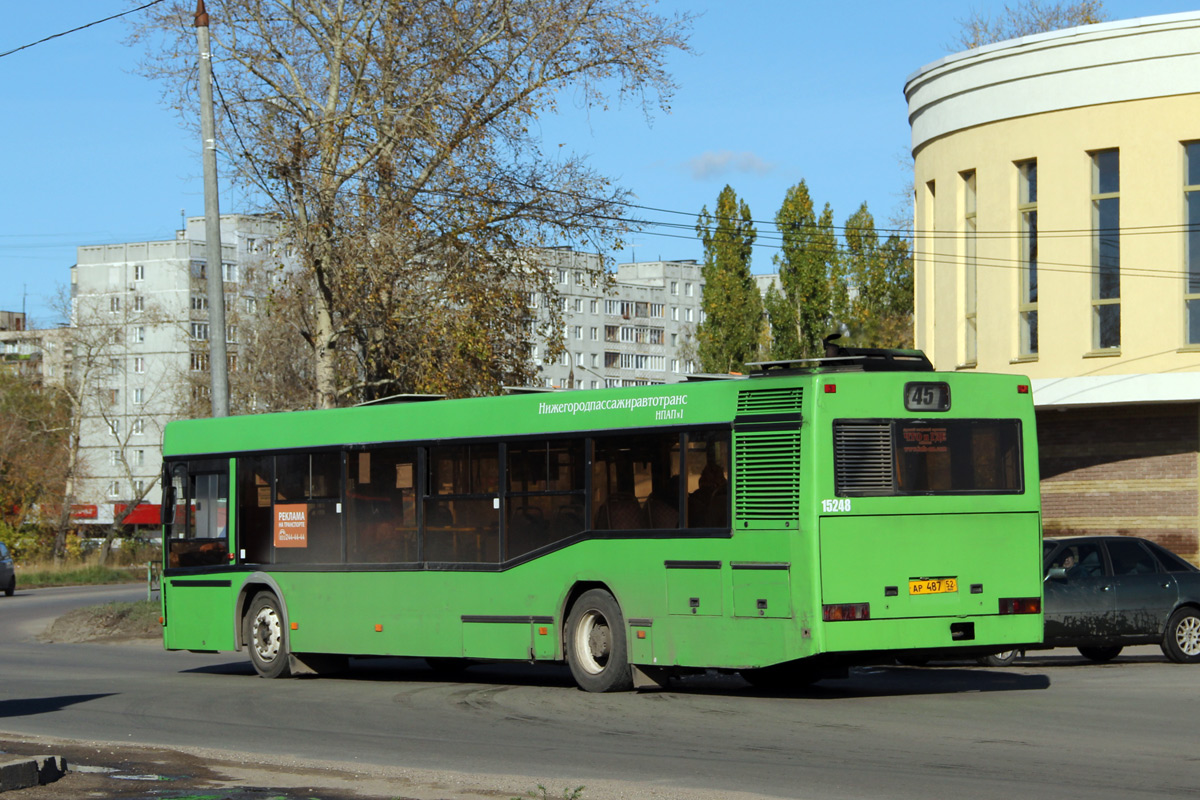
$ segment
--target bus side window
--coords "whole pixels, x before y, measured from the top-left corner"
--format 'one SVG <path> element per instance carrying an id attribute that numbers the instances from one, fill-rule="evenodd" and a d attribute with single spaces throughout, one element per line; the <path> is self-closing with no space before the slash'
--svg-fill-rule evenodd
<path id="1" fill-rule="evenodd" d="M 273 456 L 240 457 L 237 461 L 238 480 L 237 485 L 238 513 L 236 530 L 239 548 L 244 551 L 241 559 L 243 563 L 260 564 L 271 563 L 272 523 L 272 498 L 271 489 Z"/>
<path id="2" fill-rule="evenodd" d="M 170 543 L 169 565 L 173 567 L 190 567 L 228 564 L 228 511 L 229 481 L 227 472 L 190 472 L 185 483 L 185 493 L 176 493 L 177 510 Z M 179 500 L 185 500 L 186 505 L 179 506 Z M 181 471 L 176 471 L 173 475 L 181 475 Z"/>
<path id="3" fill-rule="evenodd" d="M 690 528 L 707 527 L 730 527 L 730 506 L 729 477 L 731 456 L 730 439 L 728 432 L 714 432 L 707 434 L 688 434 L 687 459 L 687 515 L 686 526 Z"/>

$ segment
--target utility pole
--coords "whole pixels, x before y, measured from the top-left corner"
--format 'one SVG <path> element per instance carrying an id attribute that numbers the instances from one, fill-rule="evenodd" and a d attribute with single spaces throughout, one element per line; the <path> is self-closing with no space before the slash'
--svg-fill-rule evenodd
<path id="1" fill-rule="evenodd" d="M 199 52 L 199 79 L 205 209 L 207 289 L 209 329 L 209 365 L 211 377 L 211 401 L 213 417 L 224 417 L 229 415 L 228 364 L 227 358 L 222 253 L 218 191 L 211 55 L 209 39 L 209 20 L 203 0 L 198 0 L 195 15 L 195 23 Z"/>

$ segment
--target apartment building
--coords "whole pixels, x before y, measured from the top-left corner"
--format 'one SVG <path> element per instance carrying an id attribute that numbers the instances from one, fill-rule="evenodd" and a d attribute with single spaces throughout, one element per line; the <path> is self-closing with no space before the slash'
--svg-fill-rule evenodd
<path id="1" fill-rule="evenodd" d="M 610 287 L 596 286 L 590 276 L 600 271 L 600 256 L 563 249 L 540 250 L 536 259 L 550 271 L 556 283 L 564 326 L 564 352 L 554 364 L 542 364 L 542 377 L 545 387 L 587 389 L 674 383 L 698 369 L 695 353 L 695 331 L 701 319 L 703 286 L 700 264 L 692 260 L 619 263 Z M 540 361 L 545 345 L 534 347 L 534 357 Z M 534 302 L 541 305 L 545 317 L 544 298 L 534 298 Z"/>

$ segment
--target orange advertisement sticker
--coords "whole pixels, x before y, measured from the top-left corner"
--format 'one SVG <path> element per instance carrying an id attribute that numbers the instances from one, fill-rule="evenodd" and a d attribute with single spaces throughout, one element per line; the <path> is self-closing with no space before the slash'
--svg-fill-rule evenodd
<path id="1" fill-rule="evenodd" d="M 307 548 L 307 504 L 302 504 L 275 505 L 274 543 L 276 547 L 289 548 Z"/>

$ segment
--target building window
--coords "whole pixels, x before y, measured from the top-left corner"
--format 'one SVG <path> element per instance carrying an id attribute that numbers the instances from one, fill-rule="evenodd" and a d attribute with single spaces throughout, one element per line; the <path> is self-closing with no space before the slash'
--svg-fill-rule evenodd
<path id="1" fill-rule="evenodd" d="M 678 281 L 672 281 L 670 285 L 670 291 L 671 295 L 677 296 L 679 293 Z"/>
<path id="2" fill-rule="evenodd" d="M 963 363 L 969 365 L 977 364 L 977 213 L 976 172 L 973 170 L 962 173 L 964 194 L 963 215 L 964 246 L 963 297 L 964 334 L 963 343 Z"/>
<path id="3" fill-rule="evenodd" d="M 203 295 L 191 295 L 191 309 L 195 311 L 200 311 L 207 310 L 208 306 L 207 297 Z"/>
<path id="4" fill-rule="evenodd" d="M 144 388 L 138 387 L 133 389 L 133 404 L 140 405 L 144 403 Z"/>
<path id="5" fill-rule="evenodd" d="M 120 481 L 111 481 L 108 488 L 108 495 L 111 497 L 119 497 L 120 493 Z"/>
<path id="6" fill-rule="evenodd" d="M 582 313 L 583 307 L 583 299 L 578 298 L 574 300 L 574 311 L 577 312 Z"/>
<path id="7" fill-rule="evenodd" d="M 225 262 L 222 264 L 223 272 L 223 280 L 227 282 L 238 282 L 238 265 L 234 263 Z"/>
<path id="8" fill-rule="evenodd" d="M 244 309 L 246 313 L 253 314 L 257 312 L 257 298 L 251 297 L 246 297 L 244 300 Z M 536 301 L 532 304 L 536 307 Z M 531 295 L 531 297 L 536 297 L 535 295 Z"/>
<path id="9" fill-rule="evenodd" d="M 237 325 L 227 325 L 226 342 L 228 343 L 237 343 Z"/>
<path id="10" fill-rule="evenodd" d="M 1120 348 L 1120 239 L 1119 152 L 1116 148 L 1092 153 L 1092 218 L 1093 222 L 1092 253 L 1093 275 L 1092 287 L 1093 325 L 1093 347 L 1098 350 Z"/>
<path id="11" fill-rule="evenodd" d="M 138 356 L 133 359 L 134 371 L 137 374 L 145 374 L 145 358 Z"/>
<path id="12" fill-rule="evenodd" d="M 594 326 L 590 328 L 590 341 L 598 341 L 598 328 Z"/>
<path id="13" fill-rule="evenodd" d="M 136 479 L 133 481 L 134 495 L 137 498 L 141 498 L 145 491 L 145 481 L 142 479 Z"/>
<path id="14" fill-rule="evenodd" d="M 688 307 L 685 311 L 685 322 L 693 322 L 693 309 Z"/>
<path id="15" fill-rule="evenodd" d="M 115 436 L 119 436 L 120 432 L 120 419 L 112 419 L 107 422 L 108 428 L 111 435 Z"/>
<path id="16" fill-rule="evenodd" d="M 672 321 L 678 321 L 679 317 L 678 311 L 679 311 L 678 307 L 672 306 L 670 309 L 670 317 Z"/>
<path id="17" fill-rule="evenodd" d="M 208 353 L 192 352 L 190 355 L 190 367 L 191 371 L 208 371 Z"/>
<path id="18" fill-rule="evenodd" d="M 121 370 L 121 360 L 118 358 L 109 358 L 109 372 L 110 376 L 116 376 L 120 374 Z"/>
<path id="19" fill-rule="evenodd" d="M 1018 208 L 1020 239 L 1020 278 L 1021 282 L 1018 309 L 1020 321 L 1020 355 L 1037 355 L 1038 349 L 1037 224 L 1037 160 L 1017 163 L 1019 174 Z"/>
<path id="20" fill-rule="evenodd" d="M 595 315 L 598 311 L 598 300 L 590 300 L 590 313 Z"/>
<path id="21" fill-rule="evenodd" d="M 133 302 L 133 310 L 136 312 L 140 312 L 144 311 L 144 297 L 139 294 L 134 295 Z"/>
<path id="22" fill-rule="evenodd" d="M 208 340 L 209 331 L 209 327 L 207 323 L 191 322 L 191 336 L 193 340 L 200 341 L 204 341 Z"/>
<path id="23" fill-rule="evenodd" d="M 133 343 L 145 343 L 145 326 L 135 326 L 133 330 Z"/>
<path id="24" fill-rule="evenodd" d="M 120 450 L 116 449 L 111 449 L 109 455 L 109 466 L 118 466 L 120 463 Z"/>
<path id="25" fill-rule="evenodd" d="M 691 297 L 694 295 L 694 285 L 691 283 L 685 283 L 685 292 L 686 296 Z"/>
<path id="26" fill-rule="evenodd" d="M 1184 191 L 1186 220 L 1187 218 L 1185 257 L 1187 279 L 1185 287 L 1186 340 L 1187 344 L 1200 344 L 1200 142 L 1184 143 L 1185 153 L 1185 184 Z"/>
<path id="27" fill-rule="evenodd" d="M 568 271 L 562 267 L 557 270 L 557 282 L 560 284 L 568 284 Z"/>
<path id="28" fill-rule="evenodd" d="M 110 299 L 110 312 L 114 313 L 118 313 L 121 308 L 121 298 L 118 296 L 111 296 Z"/>
<path id="29" fill-rule="evenodd" d="M 574 326 L 575 340 L 583 340 L 583 327 L 578 325 Z"/>
<path id="30" fill-rule="evenodd" d="M 134 265 L 134 281 L 141 281 L 145 279 L 145 269 L 144 265 Z"/>
<path id="31" fill-rule="evenodd" d="M 140 435 L 144 434 L 144 418 L 134 418 L 131 430 L 133 435 Z"/>
<path id="32" fill-rule="evenodd" d="M 143 466 L 145 462 L 145 450 L 139 449 L 133 452 L 133 466 Z"/>

